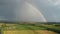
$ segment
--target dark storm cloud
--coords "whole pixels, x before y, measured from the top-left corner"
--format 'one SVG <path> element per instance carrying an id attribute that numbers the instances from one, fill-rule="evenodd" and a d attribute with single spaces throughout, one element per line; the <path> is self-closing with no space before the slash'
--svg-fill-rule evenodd
<path id="1" fill-rule="evenodd" d="M 0 0 L 0 17 L 2 19 L 4 18 L 4 19 L 6 19 L 11 21 L 20 20 L 21 19 L 21 20 L 24 20 L 24 19 L 22 19 L 22 15 L 19 13 L 18 12 L 21 12 L 21 10 L 26 10 L 21 7 L 24 5 L 24 2 L 27 2 L 30 3 L 32 6 L 35 6 L 38 10 L 41 11 L 41 12 L 47 20 L 48 22 L 60 22 L 60 0 L 4 0 L 4 1 L 2 1 Z M 33 18 L 33 21 L 34 19 L 38 19 L 38 18 Z M 18 14 L 20 15 L 20 17 L 17 17 L 18 16 Z M 36 17 L 36 14 L 35 17 Z M 27 6 L 29 8 L 28 6 Z M 29 10 L 29 9 L 27 11 Z M 17 12 L 17 11 L 19 11 Z M 38 21 L 40 20 L 40 19 Z M 26 7 L 25 8 L 26 8 Z M 30 7 L 31 8 L 31 7 Z M 23 12 L 23 11 L 22 11 Z M 35 20 L 36 21 L 36 20 Z"/>
<path id="2" fill-rule="evenodd" d="M 0 0 L 0 15 L 2 18 L 0 19 L 4 19 L 3 18 L 8 20 L 9 21 L 13 20 L 15 16 L 14 13 L 14 9 L 15 1 L 11 0 L 3 0 L 5 1 L 1 0 L 3 1 Z"/>

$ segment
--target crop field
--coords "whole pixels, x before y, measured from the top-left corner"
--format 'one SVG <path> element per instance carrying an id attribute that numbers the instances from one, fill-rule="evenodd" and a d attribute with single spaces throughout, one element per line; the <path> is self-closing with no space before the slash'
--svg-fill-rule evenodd
<path id="1" fill-rule="evenodd" d="M 60 24 L 49 24 L 51 25 L 45 24 L 8 24 L 0 23 L 1 34 L 60 34 Z"/>
<path id="2" fill-rule="evenodd" d="M 30 30 L 22 30 L 18 31 L 4 31 L 4 34 L 58 34 L 56 33 L 51 31 L 43 30 L 34 30 L 36 31 Z"/>

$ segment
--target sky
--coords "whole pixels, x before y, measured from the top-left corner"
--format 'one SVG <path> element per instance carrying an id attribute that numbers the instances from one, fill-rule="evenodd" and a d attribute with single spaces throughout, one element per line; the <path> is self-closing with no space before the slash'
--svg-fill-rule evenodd
<path id="1" fill-rule="evenodd" d="M 1 0 L 3 1 L 0 0 L 0 20 L 13 21 L 29 21 L 42 22 L 60 22 L 60 0 L 3 0 L 5 1 Z"/>
<path id="2" fill-rule="evenodd" d="M 37 7 L 44 15 L 48 22 L 60 22 L 60 0 L 34 0 L 36 1 L 32 0 L 33 2 Z"/>

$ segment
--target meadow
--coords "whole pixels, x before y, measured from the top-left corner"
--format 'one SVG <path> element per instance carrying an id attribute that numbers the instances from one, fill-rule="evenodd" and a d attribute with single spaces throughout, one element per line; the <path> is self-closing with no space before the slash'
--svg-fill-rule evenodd
<path id="1" fill-rule="evenodd" d="M 39 23 L 35 24 L 37 23 L 33 24 L 29 23 L 18 24 L 14 23 L 16 24 L 12 23 L 0 23 L 0 30 L 1 34 L 60 34 L 60 24 L 43 24 L 45 23 L 41 24 L 37 24 Z"/>

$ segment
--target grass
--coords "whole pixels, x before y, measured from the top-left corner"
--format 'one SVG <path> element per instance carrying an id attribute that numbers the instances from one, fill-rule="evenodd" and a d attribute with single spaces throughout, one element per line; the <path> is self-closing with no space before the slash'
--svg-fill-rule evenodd
<path id="1" fill-rule="evenodd" d="M 5 30 L 45 30 L 47 29 L 43 27 L 39 27 L 30 25 L 16 25 L 14 26 L 7 26 L 2 29 Z"/>
<path id="2" fill-rule="evenodd" d="M 18 31 L 4 31 L 4 34 L 58 34 L 56 33 L 51 31 L 43 30 L 35 30 L 35 32 L 32 30 L 22 30 Z"/>
<path id="3" fill-rule="evenodd" d="M 54 26 L 57 24 L 53 25 L 40 25 L 47 28 L 49 28 L 59 30 L 60 30 L 60 26 Z"/>
<path id="4" fill-rule="evenodd" d="M 60 26 L 55 26 L 55 25 L 46 25 L 46 24 L 39 24 L 39 25 L 38 24 L 35 24 L 35 25 L 22 24 L 22 25 L 21 24 L 5 24 L 5 25 L 4 24 L 1 24 L 5 26 L 2 29 L 5 34 L 11 33 L 12 32 L 16 34 L 16 33 L 21 34 L 22 31 L 22 34 L 24 34 L 24 33 L 29 34 L 27 32 L 31 32 L 30 34 L 32 34 L 32 33 L 35 34 L 36 33 L 37 34 L 38 33 L 37 30 L 39 30 L 39 32 L 41 33 L 41 32 L 44 32 L 45 33 L 46 30 L 47 30 L 47 33 L 46 34 L 49 33 L 50 30 L 54 29 L 53 30 L 59 30 L 60 31 Z M 50 32 L 50 34 L 52 34 L 51 32 L 54 32 L 52 31 Z M 49 29 L 50 28 L 49 32 L 47 29 Z M 54 34 L 55 32 L 53 33 Z M 17 32 L 15 33 L 15 32 Z M 0 25 L 1 26 L 1 25 Z M 20 32 L 20 33 L 19 33 Z"/>

